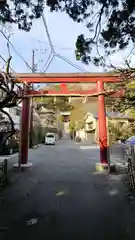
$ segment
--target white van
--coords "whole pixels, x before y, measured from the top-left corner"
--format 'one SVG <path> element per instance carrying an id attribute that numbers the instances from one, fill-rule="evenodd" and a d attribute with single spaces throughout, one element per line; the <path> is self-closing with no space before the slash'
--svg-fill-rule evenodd
<path id="1" fill-rule="evenodd" d="M 55 145 L 56 141 L 56 137 L 54 133 L 47 133 L 45 137 L 45 144 L 48 145 Z"/>

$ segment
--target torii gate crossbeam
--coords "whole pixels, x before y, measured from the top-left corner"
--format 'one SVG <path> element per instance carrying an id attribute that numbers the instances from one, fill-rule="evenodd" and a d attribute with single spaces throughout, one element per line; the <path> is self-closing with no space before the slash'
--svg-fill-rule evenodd
<path id="1" fill-rule="evenodd" d="M 106 117 L 105 106 L 104 91 L 105 93 L 104 84 L 105 83 L 114 83 L 119 82 L 122 80 L 119 74 L 109 73 L 101 73 L 95 74 L 87 73 L 53 74 L 48 74 L 44 73 L 38 74 L 34 73 L 30 74 L 20 73 L 14 73 L 12 76 L 15 82 L 18 83 L 22 83 L 25 85 L 24 94 L 26 97 L 23 101 L 22 111 L 21 138 L 21 151 L 20 149 L 21 164 L 23 165 L 27 164 L 28 158 L 28 154 L 29 132 L 29 124 L 30 102 L 29 97 L 28 97 L 30 93 L 33 94 L 33 92 L 30 92 L 29 85 L 32 83 L 60 83 L 61 85 L 61 91 L 57 93 L 60 95 L 64 95 L 70 96 L 72 95 L 71 91 L 67 91 L 66 84 L 69 83 L 96 83 L 96 88 L 91 90 L 91 89 L 88 91 L 93 91 L 93 93 L 92 92 L 88 94 L 89 96 L 93 94 L 97 95 L 98 97 L 98 122 L 100 153 L 100 158 L 101 164 L 107 164 L 108 166 L 108 162 L 107 149 L 108 149 L 107 136 Z M 85 91 L 84 95 L 88 95 L 86 93 Z M 36 98 L 36 94 L 32 96 L 34 97 L 35 96 Z"/>

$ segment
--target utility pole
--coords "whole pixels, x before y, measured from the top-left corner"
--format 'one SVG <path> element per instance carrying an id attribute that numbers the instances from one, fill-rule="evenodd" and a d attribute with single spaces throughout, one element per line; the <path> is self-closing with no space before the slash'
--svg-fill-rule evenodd
<path id="1" fill-rule="evenodd" d="M 33 148 L 33 98 L 31 98 L 31 106 L 30 121 L 30 142 L 29 147 L 32 148 Z M 32 50 L 32 72 L 35 72 L 35 52 L 36 51 Z M 31 87 L 32 87 L 33 90 L 33 83 Z"/>

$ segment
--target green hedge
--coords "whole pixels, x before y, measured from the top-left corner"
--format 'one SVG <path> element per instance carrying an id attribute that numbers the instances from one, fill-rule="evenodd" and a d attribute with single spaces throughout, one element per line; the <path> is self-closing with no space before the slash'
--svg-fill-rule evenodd
<path id="1" fill-rule="evenodd" d="M 32 145 L 34 146 L 38 144 L 44 143 L 44 139 L 47 132 L 57 133 L 57 129 L 55 128 L 51 128 L 39 126 L 37 126 L 33 128 L 32 137 Z"/>

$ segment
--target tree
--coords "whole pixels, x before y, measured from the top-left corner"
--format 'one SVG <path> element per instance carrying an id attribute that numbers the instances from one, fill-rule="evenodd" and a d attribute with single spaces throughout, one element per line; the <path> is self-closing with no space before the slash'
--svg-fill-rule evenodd
<path id="1" fill-rule="evenodd" d="M 106 100 L 106 105 L 111 108 L 115 111 L 126 112 L 124 111 L 130 110 L 130 116 L 132 112 L 132 116 L 133 116 L 135 109 L 135 84 L 134 79 L 133 81 L 131 77 L 131 81 L 123 81 L 122 83 L 118 84 L 113 84 L 109 87 L 118 91 L 119 89 L 123 89 L 124 91 L 124 96 L 123 96 L 119 98 L 112 98 L 107 97 Z"/>
<path id="2" fill-rule="evenodd" d="M 38 102 L 38 107 L 44 106 L 46 108 L 55 110 L 59 109 L 61 111 L 69 111 L 73 110 L 73 106 L 70 102 L 69 104 L 69 100 L 68 97 L 56 97 L 56 99 L 53 98 L 55 97 L 44 97 L 42 101 L 41 102 L 40 97 L 38 101 L 38 98 L 34 100 Z"/>
<path id="3" fill-rule="evenodd" d="M 114 124 L 109 121 L 108 123 L 109 137 L 110 142 L 112 143 L 116 141 L 121 139 L 123 137 L 122 134 L 121 127 L 119 123 L 115 124 Z"/>
<path id="4" fill-rule="evenodd" d="M 5 124 L 4 132 L 5 133 L 1 135 L 3 136 L 0 141 L 1 141 L 0 148 L 4 144 L 9 137 L 14 136 L 12 135 L 16 132 L 15 131 L 14 123 L 10 115 L 4 108 L 9 108 L 13 107 L 17 105 L 19 100 L 15 83 L 9 73 L 9 69 L 10 65 L 11 57 L 9 57 L 6 67 L 6 73 L 0 71 L 0 95 L 1 93 L 0 102 L 0 111 L 1 119 L 0 119 L 2 122 L 2 118 L 6 116 L 9 121 L 5 121 L 4 126 Z"/>
<path id="5" fill-rule="evenodd" d="M 121 123 L 111 123 L 111 122 L 110 120 L 108 126 L 109 132 L 109 136 L 110 140 L 112 143 L 119 140 L 125 140 L 131 136 L 135 134 L 135 122 L 131 122 L 127 124 L 121 125 Z"/>
<path id="6" fill-rule="evenodd" d="M 74 121 L 70 121 L 69 127 L 70 129 L 70 131 L 72 131 L 76 130 L 76 122 Z"/>
<path id="7" fill-rule="evenodd" d="M 35 19 L 40 18 L 44 8 L 44 0 L 8 0 L 9 4 L 1 5 L 0 6 L 0 22 L 5 24 L 6 23 L 14 23 L 18 25 L 18 28 L 23 30 L 28 31 L 31 29 L 32 24 L 32 20 Z"/>
<path id="8" fill-rule="evenodd" d="M 79 130 L 85 128 L 85 120 L 83 119 L 78 121 L 77 120 L 76 126 L 76 130 Z"/>
<path id="9" fill-rule="evenodd" d="M 86 38 L 82 33 L 78 38 L 76 44 L 76 53 L 77 59 L 81 59 L 84 63 L 88 63 L 92 60 L 95 65 L 104 64 L 105 59 L 101 56 L 99 52 L 100 46 L 105 49 L 105 55 L 109 55 L 115 50 L 120 49 L 121 50 L 126 48 L 130 44 L 135 42 L 135 2 L 132 0 L 125 0 L 121 1 L 117 0 L 90 0 L 70 1 L 60 0 L 62 1 L 54 0 L 55 1 L 48 0 L 47 4 L 52 11 L 60 9 L 61 11 L 65 11 L 74 21 L 79 22 L 87 22 L 86 25 L 90 32 L 90 37 Z M 96 46 L 97 50 L 97 54 L 92 59 L 92 54 L 93 46 Z"/>
<path id="10" fill-rule="evenodd" d="M 87 0 L 74 1 L 66 0 L 47 0 L 46 4 L 50 9 L 50 11 L 58 11 L 66 12 L 70 18 L 77 22 L 83 22 L 90 31 L 90 36 L 91 37 L 87 38 L 82 34 L 79 35 L 76 42 L 76 58 L 87 64 L 91 61 L 97 65 L 101 64 L 104 65 L 104 55 L 101 55 L 99 51 L 100 47 L 103 47 L 105 51 L 105 55 L 108 55 L 118 49 L 123 50 L 128 46 L 135 43 L 135 1 L 131 0 Z M 44 0 L 10 0 L 9 3 L 1 7 L 0 12 L 0 21 L 4 23 L 14 23 L 18 24 L 18 28 L 27 31 L 31 29 L 32 24 L 32 20 L 36 18 L 40 18 L 44 8 Z M 92 56 L 93 46 L 96 46 L 97 53 Z"/>

